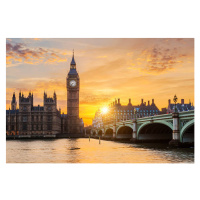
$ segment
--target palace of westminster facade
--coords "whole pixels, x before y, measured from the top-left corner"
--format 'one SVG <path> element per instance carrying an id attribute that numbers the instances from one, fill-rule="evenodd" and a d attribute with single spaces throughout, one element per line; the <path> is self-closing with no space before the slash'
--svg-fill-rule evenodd
<path id="1" fill-rule="evenodd" d="M 67 97 L 67 114 L 61 114 L 61 110 L 57 108 L 57 97 L 55 91 L 52 97 L 47 97 L 47 93 L 44 92 L 43 102 L 43 106 L 33 106 L 33 94 L 29 93 L 29 94 L 26 98 L 20 90 L 19 97 L 19 108 L 17 108 L 17 103 L 15 93 L 13 93 L 11 104 L 11 109 L 6 110 L 6 135 L 13 135 L 21 137 L 34 136 L 51 137 L 55 137 L 59 135 L 63 135 L 71 137 L 76 137 L 83 136 L 83 129 L 84 127 L 83 120 L 79 118 L 79 99 L 80 81 L 79 76 L 76 70 L 76 63 L 73 54 L 68 75 L 66 79 Z"/>

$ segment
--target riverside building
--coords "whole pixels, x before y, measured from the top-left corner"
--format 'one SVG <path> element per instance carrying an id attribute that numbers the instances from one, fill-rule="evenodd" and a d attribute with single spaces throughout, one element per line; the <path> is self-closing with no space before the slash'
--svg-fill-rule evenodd
<path id="1" fill-rule="evenodd" d="M 99 127 L 103 125 L 109 124 L 109 123 L 122 121 L 129 120 L 136 118 L 138 118 L 152 116 L 160 114 L 160 112 L 156 105 L 154 101 L 154 99 L 152 99 L 152 102 L 148 101 L 147 105 L 142 98 L 141 101 L 142 102 L 138 105 L 132 105 L 131 100 L 132 99 L 129 99 L 129 103 L 126 105 L 121 105 L 120 100 L 119 98 L 117 102 L 116 98 L 115 101 L 109 105 L 109 109 L 108 113 L 104 114 L 102 114 L 100 110 L 97 111 L 93 120 L 93 127 Z"/>
<path id="2" fill-rule="evenodd" d="M 29 92 L 29 94 L 26 98 L 23 93 L 19 92 L 19 108 L 17 107 L 17 103 L 15 93 L 13 93 L 11 104 L 11 109 L 6 110 L 6 135 L 9 136 L 30 137 L 66 137 L 78 137 L 83 136 L 83 131 L 84 125 L 83 120 L 79 118 L 79 87 L 80 81 L 79 76 L 76 70 L 76 65 L 73 53 L 72 60 L 70 66 L 70 70 L 67 76 L 67 114 L 61 114 L 61 109 L 57 110 L 57 96 L 55 92 L 52 97 L 47 97 L 47 93 L 44 92 L 43 101 L 43 106 L 37 105 L 39 106 L 33 106 L 33 93 Z"/>

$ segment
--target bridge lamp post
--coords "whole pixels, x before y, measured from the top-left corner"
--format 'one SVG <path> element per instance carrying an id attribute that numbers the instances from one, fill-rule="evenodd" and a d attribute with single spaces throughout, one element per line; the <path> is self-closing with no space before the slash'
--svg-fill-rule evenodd
<path id="1" fill-rule="evenodd" d="M 133 127 L 132 137 L 131 140 L 132 142 L 136 142 L 137 140 L 137 118 L 136 120 L 137 116 L 137 110 L 134 108 L 133 112 L 134 111 Z"/>
<path id="2" fill-rule="evenodd" d="M 137 117 L 137 111 L 135 107 L 134 109 L 134 118 L 136 121 Z"/>
<path id="3" fill-rule="evenodd" d="M 175 104 L 175 111 L 176 112 L 172 113 L 173 123 L 173 130 L 172 139 L 169 143 L 170 146 L 179 146 L 181 145 L 180 136 L 180 132 L 179 117 L 179 113 L 177 111 L 176 105 L 177 99 L 178 99 L 176 95 L 175 95 L 173 100 Z"/>
<path id="4" fill-rule="evenodd" d="M 136 109 L 134 108 L 133 112 L 134 110 L 134 119 L 136 119 Z"/>
<path id="5" fill-rule="evenodd" d="M 173 100 L 175 104 L 175 114 L 177 111 L 176 103 L 178 99 L 176 95 L 175 95 L 173 99 Z"/>

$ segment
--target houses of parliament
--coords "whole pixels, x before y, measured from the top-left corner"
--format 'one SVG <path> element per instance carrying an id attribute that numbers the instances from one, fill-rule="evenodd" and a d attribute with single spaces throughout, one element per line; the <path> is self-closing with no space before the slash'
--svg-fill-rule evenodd
<path id="1" fill-rule="evenodd" d="M 76 69 L 76 64 L 74 56 L 74 52 L 73 54 L 69 72 L 66 78 L 67 98 L 67 114 L 62 114 L 60 109 L 57 109 L 57 96 L 55 92 L 52 97 L 48 97 L 44 91 L 43 102 L 43 106 L 37 105 L 39 106 L 33 106 L 33 93 L 29 93 L 29 95 L 25 97 L 23 93 L 20 90 L 19 97 L 19 106 L 17 109 L 17 102 L 15 93 L 13 93 L 11 104 L 11 108 L 8 110 L 6 110 L 6 136 L 15 136 L 20 138 L 27 137 L 57 137 L 61 136 L 74 137 L 78 137 L 83 136 L 83 129 L 84 127 L 83 120 L 79 118 L 79 100 L 80 80 L 79 75 Z"/>

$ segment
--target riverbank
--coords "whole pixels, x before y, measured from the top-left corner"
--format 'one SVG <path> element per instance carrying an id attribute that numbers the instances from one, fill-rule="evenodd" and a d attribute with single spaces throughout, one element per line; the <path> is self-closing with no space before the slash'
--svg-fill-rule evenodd
<path id="1" fill-rule="evenodd" d="M 6 136 L 6 140 L 54 140 L 63 138 L 68 139 L 72 138 L 76 139 L 81 138 L 92 138 L 98 140 L 113 141 L 127 143 L 133 144 L 131 143 L 138 144 L 143 144 L 147 143 L 152 144 L 158 143 L 156 144 L 166 144 L 171 148 L 194 148 L 194 143 L 180 143 L 179 146 L 170 146 L 169 143 L 171 141 L 167 140 L 141 140 L 133 141 L 130 139 L 118 138 L 112 139 L 114 138 L 104 137 L 99 137 L 95 136 L 91 137 L 78 135 L 68 135 L 61 134 L 57 135 L 22 135 L 10 136 Z"/>

